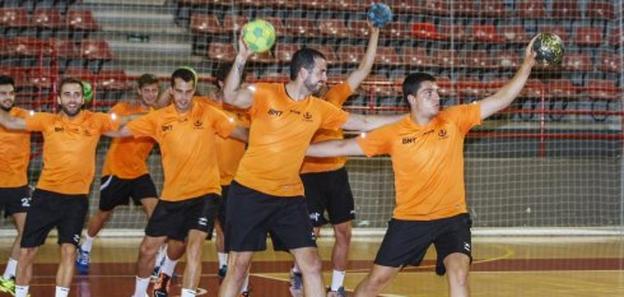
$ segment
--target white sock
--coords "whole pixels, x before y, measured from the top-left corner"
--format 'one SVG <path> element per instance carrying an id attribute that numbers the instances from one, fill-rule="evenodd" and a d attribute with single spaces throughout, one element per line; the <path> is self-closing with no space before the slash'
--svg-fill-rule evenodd
<path id="1" fill-rule="evenodd" d="M 90 253 L 92 249 L 92 245 L 95 238 L 96 237 L 92 237 L 87 234 L 86 235 L 85 240 L 81 245 L 81 249 L 85 251 Z"/>
<path id="2" fill-rule="evenodd" d="M 195 297 L 196 295 L 196 291 L 191 289 L 182 288 L 181 292 L 181 296 L 179 297 Z"/>
<path id="3" fill-rule="evenodd" d="M 67 297 L 69 293 L 70 289 L 68 288 L 67 288 L 56 286 L 55 297 Z"/>
<path id="4" fill-rule="evenodd" d="M 224 253 L 218 252 L 218 258 L 219 268 L 220 268 L 227 265 L 228 255 L 228 253 Z"/>
<path id="5" fill-rule="evenodd" d="M 135 291 L 133 296 L 136 297 L 144 297 L 147 293 L 147 289 L 149 285 L 150 280 L 149 276 L 148 278 L 141 278 L 137 276 L 136 278 L 135 285 Z"/>
<path id="6" fill-rule="evenodd" d="M 175 269 L 176 263 L 177 265 L 178 260 L 171 260 L 166 254 L 164 263 L 161 268 L 160 272 L 164 273 L 169 276 L 172 276 Z"/>
<path id="7" fill-rule="evenodd" d="M 3 277 L 5 279 L 9 279 L 15 276 L 16 274 L 17 260 L 13 259 L 14 258 L 9 258 L 6 268 L 4 272 Z"/>
<path id="8" fill-rule="evenodd" d="M 160 266 L 166 256 L 166 246 L 165 244 L 161 246 L 158 253 L 156 257 L 156 261 L 155 264 L 157 267 Z"/>
<path id="9" fill-rule="evenodd" d="M 333 270 L 332 278 L 331 291 L 336 291 L 341 287 L 343 286 L 343 283 L 345 275 L 345 271 L 341 271 Z"/>
<path id="10" fill-rule="evenodd" d="M 301 273 L 299 268 L 296 262 L 293 264 L 292 271 L 294 273 Z"/>
<path id="11" fill-rule="evenodd" d="M 18 297 L 26 297 L 28 296 L 29 286 L 24 286 L 16 285 L 15 288 L 15 296 Z"/>
<path id="12" fill-rule="evenodd" d="M 242 285 L 240 293 L 247 292 L 249 289 L 249 273 L 247 273 Z"/>

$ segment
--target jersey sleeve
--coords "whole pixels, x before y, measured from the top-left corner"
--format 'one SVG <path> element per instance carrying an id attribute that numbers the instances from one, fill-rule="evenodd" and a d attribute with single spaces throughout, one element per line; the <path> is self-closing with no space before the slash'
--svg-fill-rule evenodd
<path id="1" fill-rule="evenodd" d="M 53 115 L 49 113 L 42 112 L 38 112 L 29 117 L 24 118 L 26 126 L 26 130 L 31 131 L 44 131 L 46 127 L 52 124 L 53 122 Z"/>
<path id="2" fill-rule="evenodd" d="M 351 95 L 353 91 L 348 83 L 341 83 L 331 87 L 328 91 L 323 97 L 326 100 L 332 104 L 338 107 L 342 107 L 343 105 Z"/>
<path id="3" fill-rule="evenodd" d="M 114 114 L 96 113 L 97 118 L 100 124 L 100 129 L 101 133 L 104 133 L 118 130 L 120 126 L 120 117 Z"/>
<path id="4" fill-rule="evenodd" d="M 397 131 L 393 124 L 388 126 L 385 126 L 366 133 L 361 134 L 356 140 L 357 143 L 365 154 L 369 157 L 377 155 L 391 154 L 392 150 L 392 142 L 394 134 L 393 131 Z"/>
<path id="5" fill-rule="evenodd" d="M 247 87 L 252 90 L 253 94 L 252 96 L 253 100 L 252 104 L 248 110 L 248 112 L 251 118 L 254 118 L 257 113 L 260 112 L 266 108 L 268 100 L 267 100 L 270 95 L 269 88 L 269 84 L 263 83 L 256 83 Z"/>
<path id="6" fill-rule="evenodd" d="M 236 128 L 236 120 L 234 115 L 229 115 L 222 111 L 212 107 L 209 107 L 211 117 L 212 121 L 212 127 L 217 134 L 222 137 L 228 137 L 231 132 Z"/>
<path id="7" fill-rule="evenodd" d="M 349 114 L 341 109 L 329 103 L 319 99 L 318 104 L 322 114 L 322 120 L 320 128 L 324 129 L 333 130 L 337 130 L 342 127 L 343 124 L 347 121 Z"/>
<path id="8" fill-rule="evenodd" d="M 132 133 L 135 138 L 142 137 L 151 137 L 155 139 L 157 135 L 157 126 L 158 112 L 151 112 L 149 113 L 129 122 L 126 126 Z"/>
<path id="9" fill-rule="evenodd" d="M 467 134 L 469 130 L 475 126 L 480 125 L 482 121 L 480 113 L 480 104 L 476 103 L 468 104 L 459 105 L 452 107 L 448 109 L 448 118 L 455 123 L 460 130 L 465 134 Z"/>

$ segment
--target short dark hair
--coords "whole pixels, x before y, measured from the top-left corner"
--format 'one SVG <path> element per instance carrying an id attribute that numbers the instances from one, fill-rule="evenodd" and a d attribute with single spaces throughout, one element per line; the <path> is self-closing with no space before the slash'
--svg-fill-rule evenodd
<path id="1" fill-rule="evenodd" d="M 216 80 L 216 84 L 220 81 L 224 83 L 232 67 L 233 63 L 223 63 L 218 66 L 216 71 L 213 74 Z M 242 78 L 241 76 L 241 81 L 244 81 L 247 75 L 247 73 L 243 67 Z"/>
<path id="2" fill-rule="evenodd" d="M 178 78 L 182 79 L 183 81 L 188 82 L 192 81 L 194 83 L 193 87 L 197 87 L 197 82 L 198 78 L 196 72 L 192 68 L 188 67 L 181 67 L 177 69 L 172 73 L 170 82 L 172 87 L 176 86 L 175 85 L 175 79 Z"/>
<path id="3" fill-rule="evenodd" d="M 139 89 L 147 85 L 149 85 L 154 84 L 159 82 L 159 80 L 155 75 L 148 73 L 146 73 L 142 75 L 137 79 L 137 84 Z"/>
<path id="4" fill-rule="evenodd" d="M 0 75 L 0 85 L 6 85 L 8 84 L 14 87 L 15 89 L 15 83 L 14 79 L 10 76 L 4 75 Z"/>
<path id="5" fill-rule="evenodd" d="M 315 64 L 315 60 L 320 58 L 321 59 L 326 60 L 326 58 L 320 51 L 313 49 L 304 47 L 295 52 L 292 58 L 290 66 L 290 79 L 295 80 L 301 68 L 311 71 Z"/>
<path id="6" fill-rule="evenodd" d="M 422 82 L 426 81 L 430 81 L 435 82 L 435 77 L 427 73 L 418 72 L 416 73 L 412 73 L 407 76 L 404 80 L 402 87 L 403 94 L 403 98 L 407 101 L 408 95 L 416 95 L 421 86 Z"/>
<path id="7" fill-rule="evenodd" d="M 72 77 L 66 77 L 62 79 L 58 85 L 58 93 L 60 94 L 61 91 L 63 86 L 67 84 L 76 84 L 80 85 L 80 88 L 81 94 L 85 95 L 84 94 L 84 85 L 82 81 L 80 79 Z"/>

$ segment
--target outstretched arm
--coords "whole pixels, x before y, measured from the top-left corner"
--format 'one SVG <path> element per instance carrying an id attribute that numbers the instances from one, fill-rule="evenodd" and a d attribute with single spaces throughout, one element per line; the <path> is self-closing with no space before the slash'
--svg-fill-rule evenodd
<path id="1" fill-rule="evenodd" d="M 229 73 L 225 81 L 223 89 L 224 102 L 233 106 L 245 109 L 251 106 L 253 102 L 253 94 L 251 90 L 252 86 L 241 88 L 242 74 L 247 60 L 252 53 L 246 46 L 242 39 L 242 32 L 238 40 L 239 47 L 239 51 L 236 56 L 235 60 Z"/>
<path id="2" fill-rule="evenodd" d="M 248 138 L 249 130 L 248 128 L 240 127 L 242 126 L 238 126 L 230 133 L 229 137 L 232 138 L 237 139 L 241 141 L 246 143 L 248 142 Z"/>
<path id="3" fill-rule="evenodd" d="M 363 115 L 351 113 L 347 121 L 343 124 L 342 128 L 346 130 L 363 131 L 369 131 L 382 126 L 393 123 L 405 117 L 405 114 L 393 115 Z"/>
<path id="4" fill-rule="evenodd" d="M 15 117 L 11 115 L 7 112 L 1 109 L 0 110 L 0 125 L 4 126 L 6 129 L 13 130 L 25 130 L 26 128 L 26 124 L 24 119 L 23 118 Z"/>
<path id="5" fill-rule="evenodd" d="M 364 155 L 364 153 L 356 141 L 357 137 L 352 137 L 354 138 L 340 140 L 336 140 L 321 142 L 310 145 L 306 153 L 306 156 L 315 157 L 325 157 L 348 156 L 359 156 Z"/>
<path id="6" fill-rule="evenodd" d="M 104 135 L 109 137 L 116 138 L 130 137 L 133 136 L 133 135 L 130 129 L 129 129 L 124 125 L 119 129 L 115 131 L 112 131 L 104 133 Z"/>
<path id="7" fill-rule="evenodd" d="M 527 81 L 532 69 L 536 62 L 535 58 L 537 54 L 531 49 L 536 38 L 534 37 L 525 50 L 525 57 L 523 62 L 519 69 L 516 73 L 513 78 L 494 94 L 480 101 L 481 119 L 484 119 L 510 105 L 519 94 Z"/>
<path id="8" fill-rule="evenodd" d="M 371 72 L 374 62 L 377 49 L 380 32 L 380 28 L 374 27 L 369 22 L 370 32 L 370 36 L 367 48 L 365 55 L 360 63 L 358 68 L 348 76 L 347 82 L 351 89 L 352 90 L 356 90 L 359 86 L 369 74 Z"/>

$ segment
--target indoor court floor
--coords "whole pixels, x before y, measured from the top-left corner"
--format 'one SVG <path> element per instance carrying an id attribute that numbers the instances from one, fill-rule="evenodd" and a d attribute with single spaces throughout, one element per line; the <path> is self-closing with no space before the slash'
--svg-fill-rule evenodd
<path id="1" fill-rule="evenodd" d="M 624 238 L 616 236 L 600 237 L 558 237 L 474 237 L 473 242 L 473 262 L 470 280 L 472 296 L 479 297 L 508 296 L 537 297 L 577 297 L 624 296 Z M 96 240 L 92 254 L 92 263 L 89 275 L 76 275 L 69 296 L 92 297 L 108 296 L 113 297 L 127 297 L 132 293 L 134 284 L 135 262 L 140 238 L 127 239 L 105 238 Z M 445 277 L 437 277 L 433 271 L 436 250 L 430 249 L 421 268 L 409 267 L 401 272 L 380 296 L 393 297 L 402 296 L 427 297 L 448 296 Z M 252 268 L 251 287 L 253 297 L 288 297 L 288 272 L 292 261 L 288 254 L 268 251 L 256 254 Z M 53 296 L 58 250 L 54 238 L 49 238 L 47 244 L 40 249 L 34 269 L 34 277 L 30 291 L 32 297 Z M 354 238 L 351 249 L 351 261 L 345 282 L 346 291 L 351 291 L 366 274 L 373 260 L 380 242 L 380 238 Z M 216 295 L 218 280 L 216 276 L 216 256 L 213 243 L 206 241 L 204 252 L 204 270 L 200 285 L 201 296 L 211 297 Z M 319 243 L 321 255 L 326 261 L 330 257 L 332 242 L 329 238 L 320 238 Z M 10 243 L 10 238 L 2 238 L 0 242 L 0 258 L 5 261 Z M 177 277 L 172 288 L 172 296 L 179 296 L 181 278 Z M 327 284 L 331 276 L 330 264 L 325 261 L 324 274 Z M 176 268 L 177 274 L 183 271 L 183 262 Z"/>

